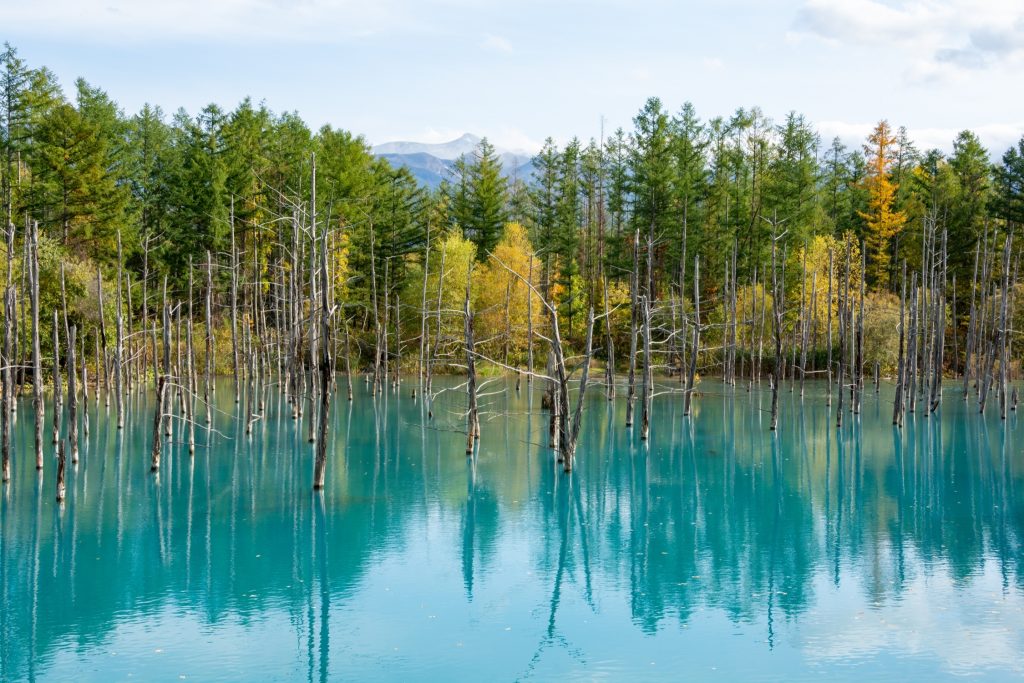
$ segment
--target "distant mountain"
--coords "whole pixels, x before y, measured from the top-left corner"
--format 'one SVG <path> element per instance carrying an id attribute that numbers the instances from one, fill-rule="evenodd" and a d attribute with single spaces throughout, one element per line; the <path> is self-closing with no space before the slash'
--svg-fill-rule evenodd
<path id="1" fill-rule="evenodd" d="M 425 152 L 403 153 L 375 153 L 376 156 L 386 159 L 394 167 L 406 167 L 416 179 L 423 184 L 432 188 L 437 187 L 443 179 L 450 177 L 454 161 L 442 159 Z M 390 143 L 394 144 L 404 144 L 402 143 Z"/>
<path id="2" fill-rule="evenodd" d="M 469 133 L 467 133 L 456 139 L 445 143 L 426 143 L 403 141 L 389 142 L 374 146 L 372 150 L 373 154 L 380 156 L 401 156 L 419 154 L 427 154 L 441 160 L 454 161 L 464 154 L 471 154 L 480 142 L 481 138 Z"/>
<path id="3" fill-rule="evenodd" d="M 388 142 L 373 146 L 371 150 L 374 155 L 385 159 L 394 166 L 407 168 L 418 181 L 431 188 L 436 188 L 443 180 L 451 178 L 455 160 L 464 155 L 470 155 L 475 151 L 481 140 L 478 136 L 467 133 L 454 140 L 443 143 L 425 143 L 406 141 Z M 506 177 L 519 179 L 529 182 L 532 175 L 532 156 L 528 153 L 501 149 L 496 147 Z"/>

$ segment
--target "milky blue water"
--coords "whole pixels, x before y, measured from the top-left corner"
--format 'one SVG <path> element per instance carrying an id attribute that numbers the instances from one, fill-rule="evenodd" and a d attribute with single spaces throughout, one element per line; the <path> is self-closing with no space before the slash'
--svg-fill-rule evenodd
<path id="1" fill-rule="evenodd" d="M 710 379 L 687 420 L 679 396 L 656 397 L 649 445 L 624 427 L 624 400 L 609 403 L 596 390 L 588 401 L 576 468 L 568 477 L 551 459 L 539 400 L 495 384 L 485 387 L 482 443 L 475 459 L 465 458 L 459 392 L 440 395 L 433 422 L 410 396 L 411 382 L 374 400 L 358 382 L 354 402 L 334 402 L 326 491 L 314 495 L 308 426 L 294 421 L 276 392 L 269 392 L 264 416 L 246 437 L 228 384 L 220 384 L 213 439 L 200 429 L 194 458 L 177 442 L 156 475 L 149 473 L 151 406 L 144 396 L 130 399 L 128 426 L 119 433 L 107 408 L 90 406 L 92 429 L 77 467 L 69 468 L 67 501 L 55 503 L 53 461 L 39 478 L 34 468 L 31 403 L 22 402 L 15 429 L 14 478 L 0 496 L 0 678 L 4 681 L 337 681 L 686 680 L 709 681 L 1022 680 L 1024 667 L 1024 436 L 1016 414 L 983 416 L 948 392 L 939 416 L 909 416 L 902 432 L 891 427 L 891 388 L 865 395 L 863 414 L 839 430 L 817 384 L 804 399 L 783 391 L 779 433 L 768 432 L 768 393 L 728 389 Z"/>

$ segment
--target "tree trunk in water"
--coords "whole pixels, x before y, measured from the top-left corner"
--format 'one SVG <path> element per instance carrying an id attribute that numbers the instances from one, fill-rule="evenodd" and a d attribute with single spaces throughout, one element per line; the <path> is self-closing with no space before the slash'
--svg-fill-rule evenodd
<path id="1" fill-rule="evenodd" d="M 205 348 L 206 349 L 204 391 L 205 417 L 207 427 L 207 436 L 208 442 L 212 431 L 212 417 L 211 394 L 214 357 L 212 321 L 212 299 L 213 293 L 212 270 L 212 259 L 210 251 L 207 251 L 207 272 L 205 306 Z"/>
<path id="2" fill-rule="evenodd" d="M 66 456 L 63 441 L 57 444 L 57 456 L 58 462 L 57 466 L 56 487 L 56 502 L 64 502 L 66 490 L 65 480 L 66 464 Z"/>
<path id="3" fill-rule="evenodd" d="M 1012 240 L 1012 236 L 1008 234 L 1005 239 L 1004 258 L 1004 271 L 1002 287 L 999 340 L 1000 344 L 1000 410 L 1001 418 L 1005 420 L 1007 416 L 1008 396 L 1007 376 L 1009 359 L 1007 351 L 1008 347 L 1008 301 L 1010 294 L 1010 260 Z"/>
<path id="4" fill-rule="evenodd" d="M 906 287 L 906 260 L 903 264 L 900 304 L 899 343 L 896 387 L 894 400 L 893 425 L 901 427 L 903 423 L 903 403 L 905 362 L 905 339 L 906 317 L 905 313 Z"/>
<path id="5" fill-rule="evenodd" d="M 231 307 L 230 311 L 231 323 L 232 355 L 232 363 L 235 397 L 235 404 L 240 402 L 239 355 L 238 345 L 237 300 L 238 258 L 236 245 L 234 219 L 234 200 L 232 196 L 230 211 L 231 266 Z"/>
<path id="6" fill-rule="evenodd" d="M 826 405 L 831 407 L 833 391 L 833 365 L 832 358 L 833 348 L 832 325 L 833 293 L 833 276 L 834 272 L 833 261 L 833 252 L 831 247 L 828 252 L 828 286 L 827 309 L 827 369 L 828 389 Z"/>
<path id="7" fill-rule="evenodd" d="M 115 400 L 118 429 L 123 429 L 124 425 L 123 382 L 123 344 L 124 344 L 122 291 L 123 267 L 123 260 L 120 231 L 117 232 L 118 273 L 115 308 L 116 338 L 115 355 L 113 365 L 113 370 L 115 374 L 115 389 L 116 395 Z"/>
<path id="8" fill-rule="evenodd" d="M 163 334 L 163 365 L 160 369 L 157 383 L 153 427 L 153 440 L 151 452 L 151 472 L 157 472 L 160 467 L 165 400 L 166 394 L 168 377 L 170 373 L 170 313 L 166 299 L 166 276 L 164 286 L 164 296 L 162 322 Z M 157 367 L 156 361 L 153 367 Z"/>
<path id="9" fill-rule="evenodd" d="M 12 370 L 13 340 L 13 322 L 15 314 L 15 293 L 13 285 L 8 285 L 5 291 L 3 351 L 2 364 L 2 373 L 0 373 L 0 418 L 0 449 L 2 456 L 2 481 L 7 483 L 10 479 L 11 421 L 12 417 L 13 389 L 14 374 Z"/>
<path id="10" fill-rule="evenodd" d="M 53 428 L 53 444 L 55 445 L 60 442 L 61 414 L 62 412 L 61 407 L 63 403 L 60 369 L 59 344 L 59 320 L 57 311 L 53 310 L 53 322 L 52 337 L 54 350 L 53 369 L 54 403 Z"/>
<path id="11" fill-rule="evenodd" d="M 653 294 L 653 289 L 649 289 L 642 299 L 644 359 L 642 394 L 642 411 L 641 440 L 646 440 L 649 435 L 651 406 L 653 390 L 653 367 L 651 341 L 651 298 Z M 646 263 L 647 271 L 651 274 L 654 243 L 649 241 L 647 247 Z"/>
<path id="12" fill-rule="evenodd" d="M 969 385 L 971 373 L 971 356 L 975 349 L 975 338 L 974 334 L 977 321 L 976 299 L 977 289 L 978 265 L 980 245 L 976 245 L 971 291 L 971 301 L 969 315 L 969 321 L 965 343 L 965 357 L 963 373 L 963 399 L 966 403 L 969 393 Z"/>
<path id="13" fill-rule="evenodd" d="M 699 276 L 699 256 L 695 256 L 694 263 L 694 312 L 691 355 L 684 397 L 684 416 L 689 416 L 691 412 L 691 405 L 696 373 L 700 338 L 700 299 Z"/>
<path id="14" fill-rule="evenodd" d="M 74 324 L 69 328 L 68 347 L 68 400 L 69 414 L 68 437 L 72 465 L 79 461 L 78 425 L 78 402 L 76 380 L 77 373 L 76 354 L 76 344 L 77 328 Z"/>
<path id="15" fill-rule="evenodd" d="M 770 421 L 770 430 L 774 432 L 777 428 L 778 414 L 778 396 L 780 383 L 782 379 L 782 359 L 783 355 L 782 348 L 782 289 L 779 282 L 777 263 L 777 237 L 775 233 L 775 224 L 773 224 L 772 247 L 772 279 L 773 301 L 773 332 L 775 344 L 775 355 L 773 371 L 772 394 Z"/>
<path id="16" fill-rule="evenodd" d="M 615 366 L 614 342 L 613 340 L 609 306 L 607 277 L 605 276 L 602 281 L 603 285 L 604 310 L 606 345 L 606 370 L 605 374 L 606 388 L 606 396 L 609 401 L 615 399 L 615 378 L 614 380 Z"/>
<path id="17" fill-rule="evenodd" d="M 464 304 L 464 318 L 465 350 L 467 366 L 467 393 L 468 399 L 466 455 L 473 455 L 475 442 L 479 437 L 477 431 L 479 427 L 477 397 L 474 336 L 473 331 L 473 321 L 474 317 L 470 310 L 470 286 L 472 266 L 470 266 L 466 289 Z"/>
<path id="18" fill-rule="evenodd" d="M 35 430 L 36 470 L 42 470 L 44 466 L 43 449 L 43 434 L 45 418 L 45 408 L 43 392 L 42 361 L 41 355 L 40 296 L 38 248 L 38 222 L 33 222 L 31 236 L 30 284 L 32 317 L 33 390 L 33 400 L 35 412 Z M 83 382 L 83 392 L 85 387 Z"/>
<path id="19" fill-rule="evenodd" d="M 635 232 L 633 244 L 633 267 L 630 277 L 630 307 L 631 311 L 630 332 L 630 352 L 628 376 L 626 414 L 625 423 L 628 428 L 633 425 L 633 413 L 636 396 L 636 372 L 637 332 L 639 272 L 639 231 Z"/>
<path id="20" fill-rule="evenodd" d="M 321 241 L 320 256 L 320 294 L 319 311 L 320 315 L 319 378 L 319 408 L 318 413 L 319 427 L 316 442 L 316 452 L 314 474 L 314 489 L 319 490 L 324 488 L 328 442 L 328 433 L 330 421 L 330 405 L 333 392 L 333 365 L 331 335 L 331 325 L 332 303 L 330 299 L 328 260 L 328 226 L 325 222 L 324 233 Z M 312 159 L 313 188 L 315 188 L 315 155 Z M 315 218 L 315 203 L 311 203 L 313 207 L 313 214 Z M 315 189 L 311 196 L 315 197 Z"/>

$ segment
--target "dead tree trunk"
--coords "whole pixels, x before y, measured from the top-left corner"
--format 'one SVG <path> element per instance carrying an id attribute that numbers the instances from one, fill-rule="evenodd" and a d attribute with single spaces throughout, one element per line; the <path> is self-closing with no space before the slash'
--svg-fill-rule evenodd
<path id="1" fill-rule="evenodd" d="M 102 357 L 97 359 L 97 393 L 99 390 L 99 384 L 100 374 L 102 374 L 105 405 L 109 406 L 110 393 L 109 374 L 107 364 L 108 350 L 108 346 L 105 329 L 105 317 L 102 274 L 98 267 L 97 270 L 97 292 L 99 312 L 99 338 L 101 349 Z M 59 407 L 59 403 L 55 403 L 55 409 Z"/>
<path id="2" fill-rule="evenodd" d="M 935 301 L 933 330 L 935 339 L 933 345 L 933 377 L 931 387 L 931 412 L 935 412 L 941 404 L 946 320 L 945 309 L 946 263 L 947 233 L 943 230 L 941 260 L 939 267 L 941 271 L 941 276 L 936 276 L 937 290 L 933 295 Z"/>
<path id="3" fill-rule="evenodd" d="M 654 290 L 648 286 L 648 290 L 642 298 L 642 306 L 641 313 L 643 317 L 642 329 L 643 333 L 644 357 L 642 393 L 642 411 L 641 440 L 646 440 L 649 434 L 651 405 L 653 392 L 653 366 L 651 336 L 651 299 Z M 654 245 L 652 241 L 648 241 L 646 260 L 647 273 L 652 273 L 652 262 Z"/>
<path id="4" fill-rule="evenodd" d="M 120 231 L 117 232 L 118 275 L 116 291 L 117 298 L 115 304 L 116 340 L 115 353 L 113 370 L 115 374 L 115 387 L 116 395 L 115 400 L 118 429 L 123 429 L 124 425 L 123 354 L 124 335 L 122 309 L 123 309 L 122 296 L 123 260 Z"/>
<path id="5" fill-rule="evenodd" d="M 236 405 L 240 401 L 239 354 L 238 345 L 238 324 L 237 317 L 238 295 L 238 258 L 235 235 L 234 206 L 233 196 L 231 200 L 230 217 L 231 263 L 231 307 L 230 311 L 231 323 L 232 355 L 232 364 Z"/>
<path id="6" fill-rule="evenodd" d="M 60 367 L 59 340 L 59 320 L 57 311 L 53 310 L 53 324 L 52 337 L 54 350 L 53 367 L 54 402 L 53 429 L 53 444 L 56 445 L 60 440 L 60 435 L 62 411 L 61 407 L 63 403 Z"/>
<path id="7" fill-rule="evenodd" d="M 969 393 L 969 385 L 971 374 L 971 358 L 972 354 L 975 350 L 975 334 L 977 311 L 976 307 L 977 289 L 978 267 L 980 245 L 976 245 L 971 291 L 971 300 L 969 314 L 969 321 L 965 343 L 965 357 L 963 373 L 963 399 L 966 403 Z"/>
<path id="8" fill-rule="evenodd" d="M 846 340 L 849 330 L 848 322 L 849 312 L 849 284 L 851 255 L 850 250 L 850 242 L 848 238 L 844 243 L 846 254 L 846 266 L 843 279 L 841 283 L 840 302 L 838 314 L 839 332 L 839 362 L 837 375 L 838 383 L 838 404 L 836 420 L 837 429 L 842 426 L 843 414 L 843 398 L 845 391 L 845 374 L 846 366 L 845 359 L 847 347 Z"/>
<path id="9" fill-rule="evenodd" d="M 650 425 L 650 418 L 653 390 L 653 383 L 651 335 L 651 309 L 649 295 L 641 296 L 643 321 L 642 329 L 644 352 L 644 357 L 642 391 L 642 397 L 641 440 L 648 440 Z"/>
<path id="10" fill-rule="evenodd" d="M 66 467 L 66 457 L 63 442 L 57 444 L 57 458 L 58 462 L 57 466 L 56 487 L 56 500 L 59 504 L 64 501 L 66 493 L 65 477 Z"/>
<path id="11" fill-rule="evenodd" d="M 588 322 L 584 356 L 577 400 L 572 419 L 563 427 L 561 439 L 561 450 L 563 457 L 565 471 L 570 472 L 574 464 L 581 424 L 584 401 L 589 379 L 589 370 L 592 353 L 594 318 L 594 312 L 591 306 L 588 315 Z M 563 413 L 568 421 L 568 383 L 565 370 L 564 357 L 561 353 L 561 340 L 557 335 L 559 349 L 558 354 L 562 387 L 559 393 L 563 401 Z"/>
<path id="12" fill-rule="evenodd" d="M 773 372 L 770 430 L 774 432 L 777 428 L 778 414 L 778 396 L 782 375 L 783 354 L 782 349 L 782 291 L 779 280 L 777 262 L 777 242 L 778 238 L 775 233 L 775 224 L 773 224 L 772 245 L 772 280 L 773 302 L 773 332 L 775 344 L 775 354 Z"/>
<path id="13" fill-rule="evenodd" d="M 630 308 L 631 312 L 630 329 L 630 351 L 628 377 L 626 412 L 625 422 L 627 427 L 632 426 L 634 406 L 636 395 L 636 365 L 637 343 L 637 321 L 639 310 L 638 304 L 639 292 L 639 231 L 637 230 L 634 235 L 633 248 L 633 267 L 630 277 Z"/>
<path id="14" fill-rule="evenodd" d="M 347 397 L 350 402 L 353 400 L 353 385 L 352 380 L 351 357 L 350 343 L 348 323 L 347 317 L 343 317 L 345 357 L 347 390 Z"/>
<path id="15" fill-rule="evenodd" d="M 77 328 L 74 324 L 69 328 L 68 347 L 68 402 L 69 414 L 68 437 L 72 465 L 77 464 L 79 459 L 78 422 L 78 402 L 76 382 L 77 369 L 76 360 L 76 344 Z"/>
<path id="16" fill-rule="evenodd" d="M 330 405 L 333 392 L 333 365 L 331 335 L 331 319 L 333 304 L 330 299 L 328 260 L 328 226 L 326 222 L 320 248 L 320 303 L 319 307 L 320 329 L 319 359 L 319 409 L 318 413 L 319 427 L 316 442 L 316 452 L 314 474 L 314 489 L 324 488 L 328 443 L 328 432 L 330 421 Z M 313 183 L 315 187 L 315 156 L 312 161 L 313 175 Z"/>
<path id="17" fill-rule="evenodd" d="M 170 373 L 170 313 L 166 299 L 166 278 L 165 276 L 164 289 L 164 296 L 162 320 L 163 336 L 163 366 L 160 370 L 157 382 L 153 427 L 153 440 L 151 452 L 151 471 L 156 472 L 160 468 L 165 399 L 167 391 L 167 384 Z M 157 367 L 155 362 L 153 367 Z"/>
<path id="18" fill-rule="evenodd" d="M 211 392 L 214 357 L 212 310 L 213 285 L 212 274 L 212 256 L 208 249 L 207 254 L 207 272 L 205 306 L 205 370 L 204 391 L 205 419 L 208 426 L 208 440 L 212 431 L 210 427 L 212 420 Z"/>
<path id="19" fill-rule="evenodd" d="M 533 328 L 533 294 L 531 287 L 534 275 L 533 261 L 534 257 L 531 252 L 529 259 L 528 286 L 526 290 L 527 302 L 527 325 L 528 329 L 527 334 L 527 370 L 528 368 L 527 381 L 528 387 L 532 386 L 534 367 Z"/>
<path id="20" fill-rule="evenodd" d="M 684 397 L 684 416 L 689 416 L 691 412 L 691 405 L 696 373 L 700 339 L 700 315 L 699 256 L 695 256 L 694 263 L 694 313 L 692 339 L 692 346 L 690 356 L 690 362 Z"/>
<path id="21" fill-rule="evenodd" d="M 610 314 L 607 276 L 605 275 L 602 280 L 603 284 L 605 329 L 606 345 L 606 370 L 605 374 L 606 388 L 606 396 L 609 401 L 615 399 L 615 362 L 614 345 Z"/>
<path id="22" fill-rule="evenodd" d="M 0 389 L 0 448 L 2 452 L 2 479 L 4 483 L 10 481 L 11 421 L 12 417 L 13 387 L 12 357 L 13 353 L 13 324 L 15 313 L 15 291 L 13 285 L 7 285 L 5 292 L 4 329 L 2 368 L 2 385 Z M 13 231 L 13 227 L 8 228 Z"/>
<path id="23" fill-rule="evenodd" d="M 833 290 L 833 277 L 834 273 L 833 262 L 833 252 L 831 247 L 828 252 L 828 286 L 827 309 L 827 364 L 828 393 L 826 404 L 831 407 L 833 388 L 833 364 L 832 360 L 833 346 L 832 328 Z"/>
<path id="24" fill-rule="evenodd" d="M 33 222 L 31 234 L 30 283 L 32 318 L 33 390 L 33 399 L 35 412 L 35 431 L 36 469 L 41 471 L 44 467 L 43 450 L 43 433 L 45 418 L 45 409 L 43 388 L 41 345 L 39 264 L 38 233 L 38 222 Z"/>
<path id="25" fill-rule="evenodd" d="M 190 456 L 194 455 L 195 449 L 195 420 L 194 411 L 197 386 L 195 378 L 193 327 L 193 264 L 190 256 L 189 264 L 188 287 L 188 301 L 186 323 L 186 338 L 185 371 L 187 378 L 184 382 L 184 413 L 187 424 L 188 442 L 188 451 Z"/>
<path id="26" fill-rule="evenodd" d="M 83 407 L 86 409 L 83 412 L 83 433 L 85 437 L 89 437 L 90 427 L 88 407 L 88 374 L 86 358 L 86 354 L 85 333 L 83 332 L 81 339 L 81 367 L 82 365 L 81 375 L 82 385 L 81 390 Z"/>
<path id="27" fill-rule="evenodd" d="M 1005 420 L 1007 416 L 1008 400 L 1008 393 L 1007 376 L 1009 359 L 1008 354 L 1008 302 L 1010 294 L 1010 263 L 1012 236 L 1006 235 L 1004 251 L 1004 271 L 1002 285 L 999 338 L 1000 366 L 1000 417 Z"/>
<path id="28" fill-rule="evenodd" d="M 421 297 L 421 307 L 420 312 L 421 316 L 419 357 L 418 374 L 420 389 L 422 394 L 425 384 L 425 356 L 428 345 L 427 302 L 427 289 L 429 272 L 430 252 L 430 221 L 428 220 L 427 225 Z"/>
<path id="29" fill-rule="evenodd" d="M 896 388 L 894 400 L 893 425 L 901 427 L 903 423 L 903 399 L 906 367 L 905 352 L 905 340 L 906 318 L 905 312 L 906 290 L 906 260 L 903 264 L 900 304 L 899 341 Z"/>
<path id="30" fill-rule="evenodd" d="M 466 454 L 472 456 L 475 443 L 479 436 L 477 432 L 479 426 L 477 396 L 477 384 L 475 360 L 475 350 L 473 328 L 473 321 L 474 317 L 470 310 L 470 279 L 468 275 L 464 305 L 464 319 L 465 349 L 467 364 L 467 394 L 468 398 Z M 473 268 L 470 267 L 470 275 Z"/>
<path id="31" fill-rule="evenodd" d="M 148 371 L 148 361 L 146 337 L 146 331 L 149 317 L 148 302 L 149 258 L 149 245 L 150 235 L 147 234 L 142 240 L 143 254 L 142 297 L 142 321 L 140 327 L 142 335 L 142 342 L 141 346 L 142 352 L 142 369 L 143 381 L 145 381 Z M 156 348 L 153 349 L 154 366 L 155 366 Z M 85 365 L 85 358 L 83 353 L 83 369 Z M 83 385 L 83 393 L 86 389 Z M 85 335 L 83 330 L 83 340 Z"/>

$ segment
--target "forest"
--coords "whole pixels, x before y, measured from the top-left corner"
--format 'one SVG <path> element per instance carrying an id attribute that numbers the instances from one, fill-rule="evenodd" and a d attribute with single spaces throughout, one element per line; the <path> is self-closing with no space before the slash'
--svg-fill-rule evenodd
<path id="1" fill-rule="evenodd" d="M 26 64 L 7 44 L 0 56 L 0 174 L 6 230 L 4 400 L 48 382 L 51 391 L 91 366 L 95 392 L 173 383 L 179 392 L 203 393 L 199 376 L 234 375 L 236 388 L 277 373 L 297 397 L 331 384 L 336 370 L 371 376 L 375 388 L 414 375 L 428 397 L 432 373 L 465 373 L 470 379 L 469 440 L 475 438 L 477 378 L 502 372 L 558 383 L 548 402 L 569 428 L 562 446 L 571 454 L 580 416 L 569 403 L 568 377 L 576 373 L 585 391 L 591 362 L 604 373 L 598 383 L 614 398 L 617 372 L 627 372 L 628 424 L 639 396 L 645 437 L 648 404 L 656 393 L 679 392 L 688 404 L 702 375 L 752 383 L 771 372 L 772 386 L 816 377 L 863 387 L 864 373 L 894 377 L 907 401 L 941 390 L 943 376 L 973 378 L 981 404 L 1001 374 L 1000 395 L 1007 404 L 1005 376 L 1014 369 L 1013 301 L 1019 250 L 1011 239 L 1024 218 L 1024 139 L 996 158 L 969 129 L 956 135 L 950 152 L 916 148 L 905 129 L 881 119 L 859 149 L 820 139 L 812 123 L 794 111 L 775 122 L 755 106 L 704 119 L 689 102 L 673 113 L 655 96 L 643 103 L 629 130 L 618 128 L 602 139 L 546 141 L 534 160 L 534 177 L 509 179 L 486 138 L 435 192 L 418 185 L 409 172 L 374 157 L 360 135 L 327 125 L 314 132 L 295 112 L 275 113 L 247 98 L 229 112 L 216 105 L 169 115 L 153 105 L 128 114 L 103 90 L 79 78 L 68 95 L 51 70 Z M 250 422 L 259 418 L 258 400 L 249 400 Z"/>

